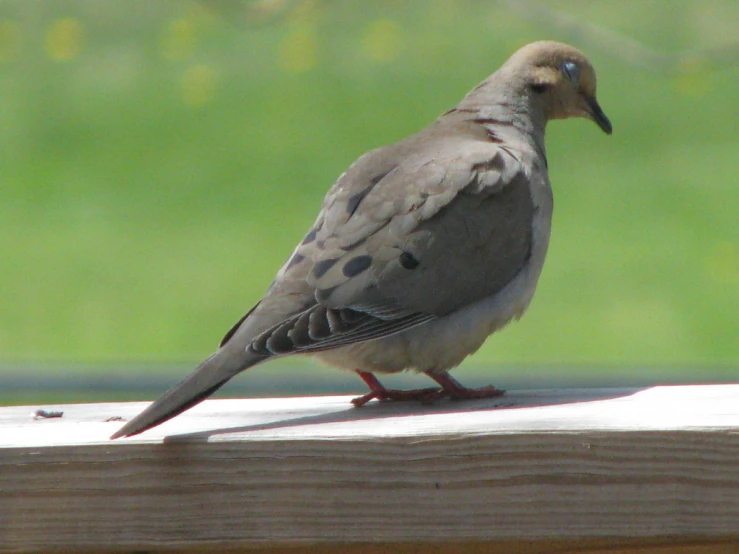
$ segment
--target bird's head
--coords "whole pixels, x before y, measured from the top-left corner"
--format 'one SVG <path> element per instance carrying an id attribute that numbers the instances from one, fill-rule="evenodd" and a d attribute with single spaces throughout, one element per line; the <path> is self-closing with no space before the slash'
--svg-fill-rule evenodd
<path id="1" fill-rule="evenodd" d="M 596 98 L 596 76 L 592 65 L 580 51 L 566 44 L 550 41 L 541 41 L 529 44 L 514 53 L 501 69 L 506 73 L 512 72 L 524 88 L 531 101 L 541 106 L 547 119 L 559 119 L 571 117 L 582 117 L 592 120 L 607 134 L 612 134 L 612 125 L 600 106 Z"/>

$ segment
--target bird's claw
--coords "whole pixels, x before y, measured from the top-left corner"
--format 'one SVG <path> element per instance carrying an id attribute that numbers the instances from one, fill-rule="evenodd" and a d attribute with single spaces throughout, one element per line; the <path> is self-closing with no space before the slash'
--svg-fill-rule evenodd
<path id="1" fill-rule="evenodd" d="M 423 404 L 429 404 L 444 397 L 445 393 L 444 389 L 436 388 L 430 388 L 404 391 L 406 390 L 384 389 L 373 390 L 362 396 L 353 399 L 351 403 L 358 408 L 363 406 L 370 401 L 374 399 L 382 401 L 407 401 L 416 400 Z"/>

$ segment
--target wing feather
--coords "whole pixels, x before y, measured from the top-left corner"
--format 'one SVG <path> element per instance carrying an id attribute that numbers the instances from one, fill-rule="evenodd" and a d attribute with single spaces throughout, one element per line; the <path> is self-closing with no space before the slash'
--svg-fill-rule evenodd
<path id="1" fill-rule="evenodd" d="M 247 349 L 259 354 L 276 355 L 298 352 L 315 352 L 392 335 L 451 312 L 495 292 L 512 279 L 525 263 L 531 238 L 532 201 L 523 165 L 509 149 L 500 147 L 497 143 L 463 135 L 435 139 L 432 133 L 424 147 L 402 143 L 370 152 L 353 164 L 328 193 L 316 223 L 286 263 L 257 310 L 279 312 L 265 319 L 275 322 L 267 328 L 255 326 L 257 333 Z M 290 311 L 283 311 L 285 291 L 290 291 Z M 419 134 L 413 140 L 425 140 Z"/>

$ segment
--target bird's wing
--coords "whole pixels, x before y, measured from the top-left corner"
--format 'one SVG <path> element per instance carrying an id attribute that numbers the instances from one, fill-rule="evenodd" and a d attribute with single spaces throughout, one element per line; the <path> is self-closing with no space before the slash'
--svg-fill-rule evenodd
<path id="1" fill-rule="evenodd" d="M 464 135 L 436 141 L 399 156 L 387 152 L 398 145 L 373 151 L 359 159 L 338 181 L 327 195 L 317 222 L 279 273 L 263 301 L 246 321 L 252 329 L 248 351 L 266 355 L 318 351 L 391 335 L 427 321 L 445 315 L 501 290 L 521 269 L 530 255 L 533 209 L 527 172 L 513 151 L 502 145 Z"/>

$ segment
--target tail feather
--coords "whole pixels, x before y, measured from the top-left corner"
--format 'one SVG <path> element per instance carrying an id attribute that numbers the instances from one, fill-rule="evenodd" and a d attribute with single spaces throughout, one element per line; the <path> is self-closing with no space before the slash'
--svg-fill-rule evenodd
<path id="1" fill-rule="evenodd" d="M 240 356 L 234 356 L 234 352 L 228 352 L 224 349 L 220 349 L 196 368 L 191 374 L 164 394 L 110 437 L 114 439 L 136 435 L 170 419 L 204 400 L 215 392 L 236 374 L 264 360 L 264 356 L 258 356 L 241 351 Z"/>

